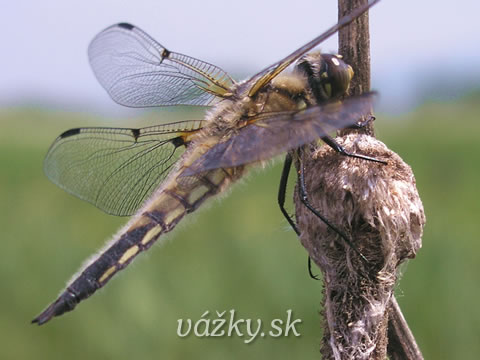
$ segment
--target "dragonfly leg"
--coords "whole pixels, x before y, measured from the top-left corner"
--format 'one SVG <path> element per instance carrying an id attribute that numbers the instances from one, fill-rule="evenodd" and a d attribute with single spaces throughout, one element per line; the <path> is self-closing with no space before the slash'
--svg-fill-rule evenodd
<path id="1" fill-rule="evenodd" d="M 288 181 L 288 178 L 292 163 L 292 155 L 288 152 L 285 158 L 284 164 L 280 180 L 278 195 L 278 204 L 282 213 L 289 224 L 298 236 L 300 236 L 300 232 L 296 224 L 285 208 L 285 199 Z"/>
<path id="2" fill-rule="evenodd" d="M 375 120 L 376 118 L 375 116 L 371 115 L 368 118 L 355 124 L 349 126 L 348 128 L 351 129 L 361 129 L 363 128 L 371 122 Z"/>
<path id="3" fill-rule="evenodd" d="M 319 211 L 312 206 L 309 200 L 305 182 L 305 170 L 303 162 L 300 158 L 299 160 L 298 185 L 299 197 L 303 204 L 316 216 L 322 221 L 332 230 L 337 234 L 358 254 L 364 261 L 369 262 L 360 251 L 356 247 L 346 234 L 345 234 L 328 221 Z"/>
<path id="4" fill-rule="evenodd" d="M 311 278 L 315 280 L 321 280 L 319 276 L 314 274 L 313 275 L 312 268 L 312 261 L 310 256 L 308 256 L 308 271 Z"/>
<path id="5" fill-rule="evenodd" d="M 292 155 L 288 152 L 285 158 L 284 164 L 280 180 L 280 183 L 278 195 L 278 204 L 282 213 L 287 221 L 298 236 L 300 236 L 300 232 L 296 224 L 285 208 L 285 199 L 288 181 L 288 178 L 292 163 Z M 312 268 L 311 259 L 312 258 L 308 257 L 308 269 L 310 277 L 316 280 L 319 280 L 318 276 L 317 276 L 312 273 Z"/>
<path id="6" fill-rule="evenodd" d="M 324 142 L 334 150 L 339 153 L 346 156 L 350 157 L 357 158 L 384 164 L 386 165 L 387 163 L 386 161 L 380 160 L 373 157 L 368 156 L 364 155 L 351 153 L 346 150 L 331 137 L 327 135 L 321 138 Z"/>

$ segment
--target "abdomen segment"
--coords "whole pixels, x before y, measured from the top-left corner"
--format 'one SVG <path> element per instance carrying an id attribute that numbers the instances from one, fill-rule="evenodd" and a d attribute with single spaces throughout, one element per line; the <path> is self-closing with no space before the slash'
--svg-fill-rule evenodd
<path id="1" fill-rule="evenodd" d="M 53 317 L 61 315 L 66 312 L 73 310 L 79 302 L 89 297 L 97 290 L 102 287 L 119 271 L 126 267 L 138 254 L 147 249 L 163 234 L 171 231 L 186 214 L 195 210 L 207 199 L 223 190 L 232 180 L 232 172 L 222 169 L 215 169 L 199 175 L 182 177 L 180 172 L 173 176 L 139 212 L 110 244 L 81 271 L 53 303 L 31 322 L 41 325 L 48 321 Z"/>

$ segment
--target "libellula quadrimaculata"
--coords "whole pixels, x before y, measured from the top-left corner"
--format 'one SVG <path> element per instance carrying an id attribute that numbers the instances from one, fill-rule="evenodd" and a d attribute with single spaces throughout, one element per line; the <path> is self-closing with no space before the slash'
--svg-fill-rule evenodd
<path id="1" fill-rule="evenodd" d="M 124 268 L 140 253 L 148 249 L 161 235 L 171 231 L 185 215 L 194 211 L 208 199 L 221 192 L 245 174 L 248 168 L 282 153 L 289 152 L 284 173 L 288 173 L 292 158 L 291 151 L 321 138 L 341 154 L 376 161 L 368 156 L 347 153 L 328 134 L 335 130 L 355 125 L 371 111 L 372 93 L 343 99 L 354 71 L 338 56 L 309 51 L 360 15 L 379 0 L 374 0 L 345 17 L 327 31 L 285 58 L 244 81 L 236 83 L 227 73 L 214 65 L 168 50 L 136 26 L 120 23 L 109 27 L 97 35 L 90 44 L 88 52 L 91 65 L 98 80 L 115 102 L 126 106 L 137 107 L 182 105 L 211 106 L 204 120 L 184 121 L 137 129 L 117 128 L 78 128 L 64 131 L 51 146 L 45 160 L 45 171 L 50 180 L 72 194 L 90 202 L 111 215 L 134 215 L 124 228 L 90 261 L 74 277 L 57 299 L 32 322 L 40 324 L 75 308 L 78 303 L 106 284 L 116 273 Z M 285 74 L 284 70 L 297 60 L 293 73 Z"/>

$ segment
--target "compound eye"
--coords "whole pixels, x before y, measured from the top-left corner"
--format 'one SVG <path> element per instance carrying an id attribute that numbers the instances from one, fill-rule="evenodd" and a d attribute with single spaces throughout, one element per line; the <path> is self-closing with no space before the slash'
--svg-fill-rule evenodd
<path id="1" fill-rule="evenodd" d="M 325 92 L 331 97 L 339 97 L 344 95 L 348 90 L 350 82 L 353 76 L 353 69 L 340 58 L 334 55 L 326 54 L 323 57 L 327 66 L 328 77 L 325 81 L 330 86 L 324 86 Z"/>
<path id="2" fill-rule="evenodd" d="M 329 99 L 332 95 L 332 86 L 330 82 L 324 82 L 322 85 L 325 93 Z"/>

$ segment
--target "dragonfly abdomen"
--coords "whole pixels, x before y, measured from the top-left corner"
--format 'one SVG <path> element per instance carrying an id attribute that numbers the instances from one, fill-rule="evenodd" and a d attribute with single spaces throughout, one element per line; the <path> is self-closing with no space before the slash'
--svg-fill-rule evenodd
<path id="1" fill-rule="evenodd" d="M 163 187 L 152 198 L 114 239 L 107 246 L 105 250 L 100 252 L 74 279 L 54 302 L 33 321 L 40 325 L 48 321 L 52 318 L 74 309 L 79 302 L 87 298 L 103 286 L 119 271 L 126 267 L 138 254 L 152 246 L 161 235 L 170 231 L 176 226 L 185 215 L 197 209 L 204 201 L 222 191 L 233 179 L 233 172 L 225 169 L 214 169 L 200 175 L 188 176 L 183 177 L 181 170 Z"/>

